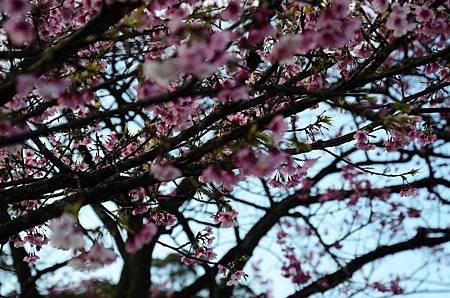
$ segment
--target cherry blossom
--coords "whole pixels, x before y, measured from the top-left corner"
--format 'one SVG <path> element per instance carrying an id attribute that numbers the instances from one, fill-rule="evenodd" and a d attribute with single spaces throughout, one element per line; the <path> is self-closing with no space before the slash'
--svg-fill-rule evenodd
<path id="1" fill-rule="evenodd" d="M 249 148 L 245 148 L 237 154 L 237 160 L 236 164 L 240 167 L 242 172 L 246 175 L 253 175 L 259 177 L 263 177 L 268 175 L 272 173 L 278 165 L 279 166 L 282 162 L 286 161 L 287 155 L 282 152 L 276 151 L 268 153 L 263 153 L 255 152 Z"/>
<path id="2" fill-rule="evenodd" d="M 168 87 L 171 80 L 176 78 L 176 76 L 179 71 L 179 61 L 173 59 L 169 59 L 161 62 L 153 61 L 148 61 L 143 64 L 143 71 L 146 79 L 151 80 L 160 85 L 166 87 Z"/>
<path id="3" fill-rule="evenodd" d="M 128 239 L 126 243 L 125 248 L 128 253 L 133 253 L 141 249 L 144 245 L 149 244 L 155 235 L 157 231 L 157 229 L 156 225 L 152 223 L 149 223 L 142 226 L 138 233 L 134 235 L 131 239 Z"/>
<path id="4" fill-rule="evenodd" d="M 82 235 L 80 231 L 76 226 L 76 223 L 73 216 L 69 214 L 65 213 L 60 218 L 52 220 L 50 224 L 50 228 L 52 232 L 49 239 L 50 243 L 53 247 L 65 250 L 69 250 L 71 249 L 75 250 L 79 250 L 83 248 L 85 243 Z"/>
<path id="5" fill-rule="evenodd" d="M 416 18 L 417 21 L 420 22 L 424 22 L 428 21 L 434 17 L 434 12 L 430 9 L 424 6 L 417 6 L 415 10 Z"/>
<path id="6" fill-rule="evenodd" d="M 367 132 L 364 130 L 359 130 L 354 134 L 354 138 L 357 142 L 356 147 L 362 149 L 366 150 L 366 151 L 375 149 L 375 145 L 371 144 L 368 142 L 369 140 Z"/>
<path id="7" fill-rule="evenodd" d="M 32 90 L 37 79 L 35 75 L 31 74 L 22 74 L 17 77 L 16 84 L 16 88 L 19 92 L 15 95 L 20 98 L 25 98 L 31 90 Z"/>
<path id="8" fill-rule="evenodd" d="M 26 255 L 23 259 L 24 262 L 30 263 L 34 263 L 40 258 L 34 254 L 28 254 L 30 255 Z"/>
<path id="9" fill-rule="evenodd" d="M 233 21 L 237 21 L 239 18 L 242 12 L 242 8 L 240 2 L 241 1 L 235 0 L 231 0 L 233 1 L 229 1 L 228 5 L 225 10 L 222 11 L 221 16 L 223 19 Z"/>
<path id="10" fill-rule="evenodd" d="M 195 243 L 191 244 L 190 252 L 182 256 L 180 260 L 183 264 L 188 265 L 188 266 L 197 264 L 203 261 L 211 262 L 212 260 L 216 259 L 217 255 L 213 247 L 211 247 L 212 243 L 215 238 L 211 227 L 206 227 L 201 231 L 197 233 L 196 238 L 199 240 Z"/>
<path id="11" fill-rule="evenodd" d="M 448 202 L 449 79 L 449 1 L 332 0 L 326 1 L 197 1 L 3 0 L 0 61 L 0 195 L 4 208 L 0 208 L 0 259 L 16 271 L 5 271 L 1 281 L 9 286 L 0 294 L 8 296 L 108 296 L 113 291 L 117 297 L 271 296 L 276 288 L 285 297 L 327 296 L 340 297 L 414 294 L 441 289 L 441 285 L 450 283 L 444 276 L 437 282 L 423 272 L 448 272 L 449 225 L 444 219 L 450 210 Z M 405 254 L 418 261 L 393 270 L 388 264 L 399 261 Z M 59 268 L 73 278 L 66 283 L 56 281 Z M 112 263 L 114 267 L 80 275 L 75 272 L 96 270 Z M 376 276 L 365 273 L 375 263 L 378 269 Z M 48 258 L 59 251 L 64 258 Z M 264 274 L 270 265 L 271 275 Z"/>
<path id="12" fill-rule="evenodd" d="M 154 210 L 152 211 L 151 211 L 149 215 L 149 219 L 154 223 L 159 226 L 163 225 L 165 226 L 169 226 L 173 225 L 176 221 L 176 217 L 174 215 L 167 212 L 159 212 Z"/>
<path id="13" fill-rule="evenodd" d="M 10 38 L 13 43 L 17 45 L 28 44 L 33 40 L 34 36 L 33 29 L 31 23 L 28 19 L 18 18 L 11 18 L 5 22 L 4 27 Z"/>
<path id="14" fill-rule="evenodd" d="M 153 176 L 157 179 L 161 181 L 170 181 L 175 179 L 181 176 L 182 174 L 180 170 L 173 166 L 169 164 L 152 164 L 151 167 L 151 171 Z"/>
<path id="15" fill-rule="evenodd" d="M 246 87 L 242 86 L 238 87 L 233 87 L 229 89 L 225 89 L 219 92 L 218 97 L 221 101 L 225 103 L 231 101 L 238 101 L 245 100 L 249 98 L 248 92 Z"/>
<path id="16" fill-rule="evenodd" d="M 424 133 L 420 133 L 420 135 L 418 137 L 418 144 L 423 146 L 429 144 L 433 143 L 436 139 L 437 138 L 435 134 Z"/>
<path id="17" fill-rule="evenodd" d="M 220 185 L 227 191 L 232 191 L 233 187 L 233 185 L 239 181 L 239 177 L 236 175 L 231 171 L 223 170 L 213 166 L 209 166 L 208 168 L 204 170 L 202 175 L 198 178 L 202 182 L 206 182 L 215 183 L 216 185 Z"/>
<path id="18" fill-rule="evenodd" d="M 418 193 L 417 189 L 415 187 L 411 186 L 407 186 L 403 188 L 402 189 L 400 192 L 400 196 L 407 197 L 416 196 Z"/>
<path id="19" fill-rule="evenodd" d="M 213 216 L 214 221 L 220 223 L 220 227 L 223 228 L 227 228 L 234 227 L 238 225 L 236 219 L 236 218 L 239 213 L 234 210 L 230 210 L 232 211 L 222 211 Z"/>
<path id="20" fill-rule="evenodd" d="M 284 35 L 279 41 L 273 48 L 271 54 L 272 57 L 274 61 L 282 61 L 286 59 L 286 58 L 290 58 L 295 54 L 297 53 L 302 43 L 299 35 Z"/>
<path id="21" fill-rule="evenodd" d="M 388 9 L 389 5 L 389 1 L 387 0 L 373 0 L 372 3 L 373 7 L 377 12 L 382 13 L 383 13 Z"/>
<path id="22" fill-rule="evenodd" d="M 29 0 L 5 0 L 1 2 L 1 7 L 8 16 L 13 17 L 22 17 L 27 13 L 29 12 L 31 8 L 31 4 Z"/>
<path id="23" fill-rule="evenodd" d="M 69 80 L 61 79 L 53 80 L 49 78 L 45 77 L 41 77 L 37 80 L 36 85 L 36 90 L 38 94 L 46 99 L 50 99 L 57 98 L 62 95 L 66 88 L 69 84 Z"/>
<path id="24" fill-rule="evenodd" d="M 267 127 L 272 133 L 273 135 L 274 140 L 278 141 L 279 140 L 280 140 L 284 133 L 287 131 L 288 127 L 285 121 L 284 122 L 284 117 L 280 115 L 276 115 L 278 116 L 274 117 Z"/>
<path id="25" fill-rule="evenodd" d="M 225 267 L 220 264 L 218 266 L 218 270 L 221 275 L 225 277 L 228 275 L 229 271 L 229 269 Z"/>
<path id="26" fill-rule="evenodd" d="M 414 30 L 415 24 L 409 20 L 408 15 L 410 13 L 410 9 L 406 6 L 401 6 L 396 3 L 392 5 L 392 10 L 386 23 L 386 28 L 392 30 L 395 37 L 399 37 L 406 34 L 409 31 Z"/>
<path id="27" fill-rule="evenodd" d="M 239 281 L 244 277 L 245 277 L 245 273 L 242 271 L 239 270 L 231 274 L 230 278 L 227 282 L 227 286 L 237 286 Z"/>
<path id="28" fill-rule="evenodd" d="M 69 265 L 75 268 L 83 270 L 95 270 L 103 266 L 108 265 L 112 263 L 116 260 L 117 256 L 112 249 L 108 249 L 99 243 L 95 243 L 88 252 L 83 252 L 78 256 L 69 261 Z"/>

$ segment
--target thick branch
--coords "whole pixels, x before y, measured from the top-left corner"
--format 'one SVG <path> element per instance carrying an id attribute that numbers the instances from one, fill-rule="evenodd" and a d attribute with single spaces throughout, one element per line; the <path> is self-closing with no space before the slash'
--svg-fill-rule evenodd
<path id="1" fill-rule="evenodd" d="M 292 298 L 305 298 L 317 293 L 323 293 L 330 289 L 335 287 L 351 278 L 353 274 L 367 264 L 383 257 L 404 251 L 411 250 L 423 247 L 431 247 L 448 242 L 450 241 L 450 230 L 440 230 L 436 231 L 422 228 L 418 230 L 416 235 L 412 238 L 406 241 L 391 245 L 381 246 L 370 252 L 356 258 L 344 267 L 331 274 L 325 276 L 293 294 L 287 297 Z M 323 287 L 325 283 L 327 286 Z"/>

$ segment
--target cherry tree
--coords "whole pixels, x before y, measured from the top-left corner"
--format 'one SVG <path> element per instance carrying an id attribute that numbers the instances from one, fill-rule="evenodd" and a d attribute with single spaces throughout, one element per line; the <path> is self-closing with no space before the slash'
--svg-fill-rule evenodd
<path id="1" fill-rule="evenodd" d="M 325 0 L 321 1 L 267 0 L 186 0 L 2 0 L 0 42 L 0 291 L 2 295 L 28 297 L 262 297 L 373 297 L 450 292 L 449 156 L 450 2 L 439 0 Z"/>

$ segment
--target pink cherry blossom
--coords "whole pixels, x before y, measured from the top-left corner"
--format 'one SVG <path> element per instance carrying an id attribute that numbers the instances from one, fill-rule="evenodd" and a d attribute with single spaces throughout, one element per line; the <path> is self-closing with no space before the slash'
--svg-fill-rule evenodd
<path id="1" fill-rule="evenodd" d="M 245 278 L 245 273 L 242 271 L 236 271 L 231 275 L 229 280 L 227 282 L 227 286 L 237 286 L 240 279 L 241 280 L 244 276 Z"/>
<path id="2" fill-rule="evenodd" d="M 30 263 L 34 263 L 40 258 L 35 254 L 30 254 L 26 255 L 23 259 L 24 262 Z"/>
<path id="3" fill-rule="evenodd" d="M 89 95 L 91 94 L 62 94 L 58 96 L 58 104 L 63 107 L 72 108 L 76 108 L 89 101 L 90 96 Z"/>
<path id="4" fill-rule="evenodd" d="M 42 76 L 37 80 L 36 85 L 36 90 L 38 94 L 46 99 L 50 99 L 57 98 L 62 95 L 65 90 L 68 86 L 70 82 L 66 79 L 51 79 L 47 77 L 43 76 Z"/>
<path id="5" fill-rule="evenodd" d="M 326 82 L 324 82 L 323 78 L 318 74 L 311 76 L 308 88 L 309 90 L 314 91 L 320 90 L 322 88 L 326 85 Z"/>
<path id="6" fill-rule="evenodd" d="M 357 141 L 356 146 L 357 148 L 362 149 L 367 151 L 375 149 L 375 145 L 369 143 L 369 140 L 367 132 L 364 130 L 358 130 L 354 135 L 354 139 Z"/>
<path id="7" fill-rule="evenodd" d="M 238 20 L 242 12 L 242 8 L 239 0 L 231 0 L 225 10 L 221 13 L 221 17 L 225 20 L 236 21 Z"/>
<path id="8" fill-rule="evenodd" d="M 422 23 L 430 20 L 434 17 L 434 12 L 430 9 L 424 6 L 417 6 L 415 10 L 416 18 L 417 21 Z"/>
<path id="9" fill-rule="evenodd" d="M 34 246 L 38 252 L 41 248 L 42 247 L 47 244 L 49 240 L 46 236 L 39 233 L 34 233 L 36 234 L 28 234 L 28 235 L 24 237 L 24 242 L 31 244 Z"/>
<path id="10" fill-rule="evenodd" d="M 238 225 L 236 219 L 236 218 L 239 213 L 234 210 L 230 210 L 232 211 L 222 211 L 213 216 L 214 221 L 220 223 L 220 227 L 223 228 L 227 228 L 234 227 Z"/>
<path id="11" fill-rule="evenodd" d="M 348 16 L 349 12 L 350 12 L 349 7 L 352 1 L 350 0 L 334 0 L 331 7 L 333 11 L 334 16 L 337 18 L 343 18 L 347 16 Z"/>
<path id="12" fill-rule="evenodd" d="M 16 88 L 17 92 L 16 96 L 20 98 L 25 98 L 28 94 L 33 88 L 37 78 L 35 75 L 31 74 L 21 74 L 23 75 L 19 75 L 16 79 Z"/>
<path id="13" fill-rule="evenodd" d="M 421 211 L 417 209 L 413 208 L 408 208 L 407 213 L 408 217 L 413 218 L 420 218 L 421 216 Z"/>
<path id="14" fill-rule="evenodd" d="M 233 87 L 224 89 L 219 92 L 217 97 L 224 103 L 226 103 L 230 101 L 235 102 L 243 100 L 248 100 L 249 96 L 247 89 L 245 86 L 241 86 L 237 87 Z"/>
<path id="15" fill-rule="evenodd" d="M 197 249 L 196 248 L 195 254 L 196 258 L 206 261 L 210 261 L 214 260 L 217 256 L 217 255 L 213 250 L 212 248 L 205 248 L 201 247 Z"/>
<path id="16" fill-rule="evenodd" d="M 208 166 L 208 168 L 204 170 L 202 174 L 199 178 L 200 182 L 208 182 L 213 183 L 219 186 L 222 186 L 225 191 L 229 192 L 233 190 L 233 185 L 239 181 L 239 177 L 229 170 L 223 170 L 213 166 Z"/>
<path id="17" fill-rule="evenodd" d="M 294 254 L 292 248 L 289 247 L 285 250 L 286 252 L 284 257 L 287 259 L 287 263 L 284 264 L 281 269 L 284 277 L 287 277 L 291 279 L 292 283 L 297 284 L 303 284 L 308 282 L 311 278 L 310 274 L 309 273 L 304 271 L 302 267 L 300 262 Z"/>
<path id="18" fill-rule="evenodd" d="M 180 46 L 178 52 L 180 70 L 186 73 L 189 73 L 196 76 L 201 78 L 209 75 L 213 73 L 217 70 L 217 65 L 210 59 L 213 58 L 214 52 L 211 48 L 209 44 L 201 42 L 190 47 L 184 46 Z"/>
<path id="19" fill-rule="evenodd" d="M 228 275 L 229 271 L 229 269 L 227 267 L 223 266 L 220 264 L 218 266 L 218 270 L 219 274 L 220 274 L 225 277 Z"/>
<path id="20" fill-rule="evenodd" d="M 269 24 L 265 24 L 257 28 L 253 28 L 248 32 L 248 36 L 244 43 L 249 46 L 252 45 L 257 44 L 262 41 L 267 37 L 274 33 L 274 28 Z"/>
<path id="21" fill-rule="evenodd" d="M 399 285 L 399 279 L 397 278 L 390 282 L 390 287 L 389 287 L 391 292 L 395 295 L 401 294 L 404 293 L 404 289 Z"/>
<path id="22" fill-rule="evenodd" d="M 167 80 L 163 82 L 160 82 L 164 84 L 160 85 L 147 82 L 138 86 L 137 87 L 137 95 L 138 99 L 142 99 L 141 100 L 159 96 L 165 93 L 166 91 L 167 84 L 169 81 Z"/>
<path id="23" fill-rule="evenodd" d="M 343 46 L 346 43 L 353 37 L 360 28 L 361 24 L 360 20 L 355 18 L 351 18 L 351 19 L 340 21 L 339 24 L 327 24 L 319 33 L 317 40 L 318 45 L 325 48 L 332 47 L 330 48 Z"/>
<path id="24" fill-rule="evenodd" d="M 3 0 L 1 3 L 1 8 L 8 16 L 13 17 L 24 17 L 26 13 L 30 12 L 31 6 L 30 1 L 28 0 Z"/>
<path id="25" fill-rule="evenodd" d="M 273 47 L 271 54 L 273 60 L 279 62 L 291 57 L 298 52 L 298 50 L 300 46 L 300 36 L 296 35 L 285 35 L 280 38 L 280 39 L 278 43 Z"/>
<path id="26" fill-rule="evenodd" d="M 418 144 L 424 146 L 430 144 L 432 144 L 437 138 L 436 134 L 424 133 L 423 132 L 419 134 L 417 141 Z"/>
<path id="27" fill-rule="evenodd" d="M 88 252 L 83 252 L 78 256 L 69 261 L 69 265 L 74 268 L 84 270 L 94 270 L 109 264 L 113 263 L 117 258 L 117 254 L 111 249 L 107 249 L 100 243 L 96 242 L 91 248 Z"/>
<path id="28" fill-rule="evenodd" d="M 393 31 L 393 37 L 399 37 L 405 35 L 409 31 L 414 30 L 415 24 L 408 19 L 408 15 L 410 11 L 408 7 L 404 6 L 403 7 L 396 3 L 392 7 L 392 11 L 390 14 L 386 23 L 386 28 Z"/>
<path id="29" fill-rule="evenodd" d="M 389 6 L 389 0 L 372 0 L 372 5 L 375 10 L 380 13 L 384 13 L 387 9 Z"/>
<path id="30" fill-rule="evenodd" d="M 306 54 L 317 46 L 317 42 L 319 35 L 317 32 L 309 30 L 308 30 L 306 31 L 305 31 L 300 35 L 298 51 L 298 54 Z"/>
<path id="31" fill-rule="evenodd" d="M 215 32 L 210 36 L 209 43 L 210 49 L 217 53 L 219 53 L 226 49 L 226 48 L 231 41 L 232 43 L 232 33 L 229 31 L 224 30 L 222 31 Z"/>
<path id="32" fill-rule="evenodd" d="M 10 38 L 13 43 L 17 45 L 28 44 L 33 40 L 34 36 L 34 32 L 31 23 L 28 19 L 16 18 L 11 18 L 5 22 L 4 27 Z"/>
<path id="33" fill-rule="evenodd" d="M 445 195 L 449 161 L 445 160 L 449 131 L 448 60 L 450 0 L 438 1 L 349 0 L 305 1 L 173 0 L 131 1 L 123 0 L 0 0 L 2 15 L 0 85 L 0 198 L 5 206 L 0 232 L 10 253 L 1 258 L 6 265 L 28 262 L 33 277 L 28 295 L 19 284 L 3 295 L 16 296 L 20 289 L 25 296 L 90 296 L 119 289 L 132 290 L 136 280 L 145 280 L 137 290 L 150 297 L 191 296 L 240 296 L 242 291 L 258 297 L 270 297 L 280 283 L 289 282 L 292 296 L 384 296 L 404 293 L 415 282 L 407 267 L 399 278 L 383 269 L 374 276 L 365 274 L 366 268 L 385 265 L 404 251 L 430 245 L 432 256 L 421 269 L 431 272 L 445 264 L 445 245 L 431 247 L 449 239 L 444 220 L 436 227 L 434 217 L 446 217 Z M 67 283 L 34 280 L 42 273 L 60 267 L 50 258 L 56 249 L 63 249 L 71 269 L 95 270 L 109 264 L 125 267 L 117 285 L 104 280 L 106 270 L 82 275 L 82 281 L 70 275 Z M 138 256 L 154 246 L 156 250 L 144 262 L 152 268 L 138 268 Z M 417 291 L 439 289 L 439 285 L 424 279 Z M 274 274 L 265 274 L 260 262 L 276 263 Z M 243 268 L 251 268 L 252 282 L 245 286 Z M 270 259 L 262 248 L 267 247 L 277 253 Z M 357 264 L 348 275 L 345 264 Z M 225 283 L 239 289 L 224 289 Z M 12 258 L 17 251 L 21 259 Z"/>
<path id="34" fill-rule="evenodd" d="M 403 197 L 412 197 L 417 195 L 418 193 L 417 189 L 413 186 L 409 185 L 403 188 L 402 188 L 399 194 Z"/>
<path id="35" fill-rule="evenodd" d="M 148 224 L 143 225 L 139 232 L 131 238 L 127 240 L 125 247 L 126 251 L 129 253 L 134 253 L 139 250 L 145 245 L 150 243 L 157 231 L 157 227 L 156 225 L 152 223 L 148 223 Z"/>
<path id="36" fill-rule="evenodd" d="M 191 249 L 193 249 L 193 252 L 183 255 L 181 259 L 181 262 L 187 265 L 192 265 L 197 264 L 202 261 L 210 261 L 214 260 L 217 256 L 212 247 L 210 247 L 214 238 L 213 233 L 211 227 L 205 227 L 202 231 L 198 233 L 196 237 L 199 241 L 195 245 L 191 243 Z"/>
<path id="37" fill-rule="evenodd" d="M 138 215 L 146 213 L 149 209 L 149 206 L 144 205 L 140 205 L 140 206 L 133 208 L 132 213 L 134 215 Z"/>
<path id="38" fill-rule="evenodd" d="M 267 130 L 268 128 L 272 133 L 273 137 L 275 141 L 279 141 L 283 135 L 288 129 L 288 126 L 284 120 L 284 117 L 281 115 L 276 115 L 272 120 L 267 126 Z"/>
<path id="39" fill-rule="evenodd" d="M 181 171 L 177 168 L 169 164 L 159 164 L 155 163 L 151 165 L 151 172 L 153 176 L 157 179 L 161 181 L 169 181 L 174 180 L 182 175 Z"/>
<path id="40" fill-rule="evenodd" d="M 278 151 L 271 152 L 267 153 L 259 153 L 254 151 L 249 148 L 243 148 L 237 155 L 236 165 L 241 168 L 241 172 L 245 175 L 252 175 L 258 177 L 264 177 L 270 174 L 282 163 L 287 161 L 287 157 L 286 153 Z"/>
<path id="41" fill-rule="evenodd" d="M 189 256 L 182 256 L 180 260 L 183 264 L 190 266 L 191 265 L 197 264 L 199 262 L 196 259 L 188 257 Z"/>
<path id="42" fill-rule="evenodd" d="M 60 218 L 52 220 L 50 224 L 50 228 L 52 232 L 49 239 L 50 243 L 53 247 L 65 250 L 71 250 L 69 249 L 78 250 L 84 248 L 84 240 L 82 234 L 76 226 L 75 218 L 72 215 L 65 213 Z"/>
<path id="43" fill-rule="evenodd" d="M 163 211 L 152 210 L 149 215 L 149 220 L 159 226 L 169 226 L 173 225 L 176 221 L 176 217 L 174 215 L 167 212 Z"/>
<path id="44" fill-rule="evenodd" d="M 154 82 L 164 87 L 168 87 L 171 80 L 176 79 L 177 75 L 180 72 L 179 63 L 176 59 L 169 59 L 161 62 L 155 61 L 146 61 L 143 65 L 143 72 L 146 79 Z"/>
<path id="45" fill-rule="evenodd" d="M 319 201 L 321 202 L 325 202 L 329 200 L 340 200 L 343 196 L 342 192 L 338 190 L 332 189 L 327 189 L 325 193 L 324 194 L 320 196 Z"/>

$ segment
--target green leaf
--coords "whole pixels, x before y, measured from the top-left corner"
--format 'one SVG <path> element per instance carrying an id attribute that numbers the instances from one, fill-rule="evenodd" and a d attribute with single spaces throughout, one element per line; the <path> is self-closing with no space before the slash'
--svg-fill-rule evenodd
<path id="1" fill-rule="evenodd" d="M 398 102 L 400 103 L 396 103 L 392 104 L 392 108 L 395 110 L 401 111 L 407 114 L 409 114 L 411 111 L 411 106 L 405 103 L 404 103 Z"/>
<path id="2" fill-rule="evenodd" d="M 310 152 L 312 149 L 311 145 L 307 143 L 299 142 L 295 140 L 293 142 L 297 155 L 299 153 L 303 153 Z"/>

